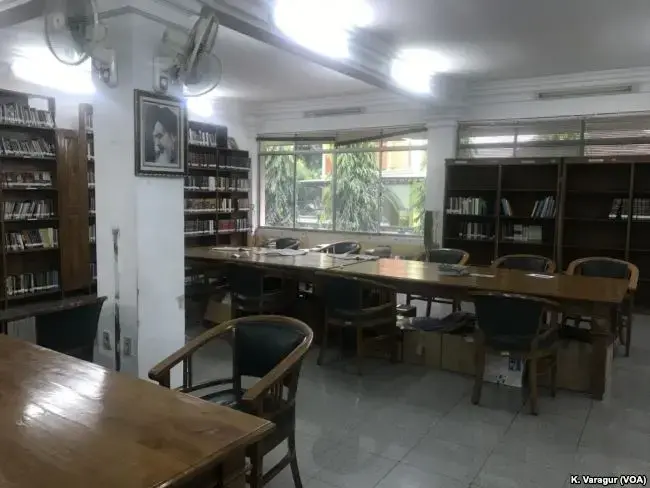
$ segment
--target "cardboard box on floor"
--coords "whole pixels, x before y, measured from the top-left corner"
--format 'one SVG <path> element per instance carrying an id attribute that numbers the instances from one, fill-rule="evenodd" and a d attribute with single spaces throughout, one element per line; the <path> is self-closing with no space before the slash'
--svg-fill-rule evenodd
<path id="1" fill-rule="evenodd" d="M 204 316 L 205 320 L 214 324 L 219 324 L 227 321 L 231 319 L 231 303 L 224 303 L 215 299 L 216 298 L 211 297 L 208 302 Z"/>
<path id="2" fill-rule="evenodd" d="M 558 352 L 557 379 L 557 388 L 580 392 L 590 392 L 590 386 L 592 355 L 592 344 L 575 340 L 561 340 Z M 607 350 L 606 377 L 606 391 L 610 380 L 613 357 L 613 345 L 610 344 Z M 548 386 L 549 380 L 546 376 L 539 379 L 541 385 Z"/>
<path id="3" fill-rule="evenodd" d="M 408 364 L 422 365 L 438 369 L 441 367 L 441 358 L 442 334 L 438 332 L 427 332 L 419 330 L 404 330 L 403 354 L 402 361 Z"/>
<path id="4" fill-rule="evenodd" d="M 441 368 L 444 370 L 470 375 L 475 375 L 475 353 L 473 336 L 469 335 L 455 334 L 442 334 Z"/>

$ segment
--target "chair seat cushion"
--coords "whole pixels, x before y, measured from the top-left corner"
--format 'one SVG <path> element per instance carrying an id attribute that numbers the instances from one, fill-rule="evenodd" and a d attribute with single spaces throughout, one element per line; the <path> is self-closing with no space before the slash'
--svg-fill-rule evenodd
<path id="1" fill-rule="evenodd" d="M 228 389 L 226 390 L 222 390 L 201 396 L 202 399 L 219 405 L 226 406 L 233 408 L 238 409 L 237 400 L 238 396 L 235 389 Z M 240 396 L 245 392 L 242 390 L 239 395 Z"/>

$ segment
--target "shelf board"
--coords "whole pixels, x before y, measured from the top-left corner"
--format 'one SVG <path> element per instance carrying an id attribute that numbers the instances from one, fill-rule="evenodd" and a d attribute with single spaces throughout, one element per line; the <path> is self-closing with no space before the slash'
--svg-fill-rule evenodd
<path id="1" fill-rule="evenodd" d="M 491 192 L 496 193 L 498 188 L 494 187 L 478 187 L 476 188 L 448 188 L 449 193 L 450 192 Z"/>
<path id="2" fill-rule="evenodd" d="M 56 161 L 56 155 L 42 155 L 38 156 L 36 155 L 32 156 L 24 155 L 18 155 L 0 154 L 0 159 L 7 160 L 19 160 L 42 161 Z"/>
<path id="3" fill-rule="evenodd" d="M 609 251 L 624 252 L 625 250 L 624 248 L 602 247 L 595 245 L 570 245 L 564 244 L 560 247 L 570 249 L 586 249 L 590 250 Z"/>
<path id="4" fill-rule="evenodd" d="M 650 253 L 650 248 L 635 248 L 637 249 L 631 248 L 630 251 L 630 253 Z"/>
<path id="5" fill-rule="evenodd" d="M 210 193 L 214 193 L 218 190 L 216 188 L 214 189 L 198 189 L 186 188 L 184 189 L 185 193 L 194 193 L 201 194 Z"/>
<path id="6" fill-rule="evenodd" d="M 59 220 L 58 217 L 53 216 L 51 217 L 30 218 L 24 219 L 5 219 L 4 222 L 6 224 L 17 224 L 36 223 L 56 222 Z"/>
<path id="7" fill-rule="evenodd" d="M 231 230 L 222 230 L 218 231 L 218 234 L 221 235 L 231 234 L 242 233 L 247 233 L 252 229 L 248 228 L 245 228 L 247 229 Z"/>
<path id="8" fill-rule="evenodd" d="M 612 223 L 627 223 L 628 219 L 619 219 L 601 218 L 579 217 L 565 217 L 564 220 L 569 221 L 580 221 L 584 222 L 605 223 L 605 222 Z"/>
<path id="9" fill-rule="evenodd" d="M 44 132 L 52 132 L 57 128 L 52 126 L 37 126 L 25 124 L 8 122 L 2 121 L 4 122 L 0 122 L 0 129 L 15 130 L 26 130 L 24 129 Z"/>
<path id="10" fill-rule="evenodd" d="M 533 241 L 517 240 L 513 240 L 503 239 L 499 241 L 499 244 L 506 244 L 508 245 L 513 244 L 518 245 L 539 246 L 553 246 L 556 244 L 540 241 Z"/>
<path id="11" fill-rule="evenodd" d="M 447 212 L 444 214 L 448 217 L 458 218 L 471 219 L 494 219 L 496 215 L 479 215 L 467 214 L 451 213 L 447 213 Z"/>
<path id="12" fill-rule="evenodd" d="M 32 192 L 39 191 L 44 191 L 55 192 L 59 190 L 53 186 L 47 187 L 43 187 L 38 186 L 34 187 L 2 187 L 2 191 Z"/>
<path id="13" fill-rule="evenodd" d="M 629 189 L 619 190 L 592 190 L 582 189 L 580 190 L 567 190 L 567 195 L 629 195 Z"/>
<path id="14" fill-rule="evenodd" d="M 218 213 L 216 208 L 214 209 L 203 209 L 195 210 L 185 209 L 185 214 L 188 215 L 206 215 Z"/>
<path id="15" fill-rule="evenodd" d="M 188 146 L 191 147 L 205 149 L 217 149 L 217 145 L 215 144 L 209 144 L 196 141 L 188 141 Z"/>
<path id="16" fill-rule="evenodd" d="M 522 221 L 521 220 L 540 222 L 545 223 L 554 222 L 556 219 L 556 217 L 533 217 L 527 216 L 529 217 L 521 216 L 505 216 L 501 215 L 503 216 L 499 216 L 500 220 Z"/>
<path id="17" fill-rule="evenodd" d="M 249 191 L 249 189 L 234 189 L 230 188 L 232 189 L 217 189 L 218 192 L 223 193 L 248 193 Z"/>
<path id="18" fill-rule="evenodd" d="M 39 291 L 35 292 L 18 294 L 12 295 L 7 295 L 7 301 L 13 301 L 26 299 L 56 294 L 60 293 L 60 288 L 56 287 L 48 290 Z"/>
<path id="19" fill-rule="evenodd" d="M 550 189 L 536 188 L 502 188 L 502 193 L 506 192 L 510 193 L 525 192 L 546 193 L 550 193 L 555 194 L 558 190 L 554 188 Z"/>
<path id="20" fill-rule="evenodd" d="M 473 239 L 458 237 L 448 237 L 445 239 L 449 241 L 466 242 L 487 243 L 493 243 L 495 242 L 494 238 L 478 239 Z"/>
<path id="21" fill-rule="evenodd" d="M 12 250 L 8 249 L 6 250 L 6 254 L 10 255 L 23 254 L 48 252 L 60 250 L 59 249 L 58 245 L 57 247 L 39 248 L 30 248 L 18 250 Z"/>
<path id="22" fill-rule="evenodd" d="M 187 233 L 186 231 L 185 236 L 185 238 L 193 238 L 211 236 L 215 236 L 216 232 L 195 233 Z"/>
<path id="23" fill-rule="evenodd" d="M 220 170 L 235 171 L 243 172 L 247 172 L 247 173 L 251 171 L 251 167 L 244 167 L 224 166 L 218 166 L 219 171 Z"/>
<path id="24" fill-rule="evenodd" d="M 217 167 L 215 166 L 217 165 L 211 166 L 207 166 L 209 167 L 204 166 L 192 165 L 188 165 L 188 170 L 195 171 L 203 171 L 216 172 Z"/>
<path id="25" fill-rule="evenodd" d="M 633 217 L 632 222 L 633 223 L 638 223 L 643 224 L 650 223 L 650 219 L 634 219 Z"/>

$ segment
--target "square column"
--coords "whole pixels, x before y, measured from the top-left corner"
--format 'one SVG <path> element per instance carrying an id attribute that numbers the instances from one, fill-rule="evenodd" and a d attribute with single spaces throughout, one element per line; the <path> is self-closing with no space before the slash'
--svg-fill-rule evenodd
<path id="1" fill-rule="evenodd" d="M 164 29 L 160 24 L 133 14 L 110 19 L 108 26 L 108 45 L 116 50 L 119 85 L 115 88 L 109 88 L 99 81 L 95 82 L 97 92 L 94 101 L 94 136 L 95 140 L 97 251 L 98 294 L 109 297 L 100 316 L 97 362 L 115 368 L 114 349 L 108 352 L 102 348 L 102 334 L 107 330 L 115 342 L 116 320 L 121 331 L 120 357 L 121 370 L 145 378 L 153 365 L 184 345 L 185 338 L 184 285 L 184 241 L 183 178 L 135 177 L 135 156 L 136 140 L 134 116 L 134 89 L 153 91 L 153 54 Z M 125 356 L 125 338 L 131 341 L 131 356 Z"/>
<path id="2" fill-rule="evenodd" d="M 434 211 L 434 235 L 438 245 L 442 245 L 442 228 L 445 205 L 444 197 L 446 172 L 445 167 L 445 160 L 456 156 L 457 131 L 458 124 L 456 120 L 444 119 L 427 123 L 428 135 L 428 155 L 425 203 L 425 210 Z"/>

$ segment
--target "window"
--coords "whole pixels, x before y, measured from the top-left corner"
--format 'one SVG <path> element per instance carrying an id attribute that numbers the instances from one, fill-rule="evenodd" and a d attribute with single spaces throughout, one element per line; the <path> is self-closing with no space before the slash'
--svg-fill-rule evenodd
<path id="1" fill-rule="evenodd" d="M 650 151 L 650 115 L 635 115 L 633 116 L 577 118 L 571 119 L 514 121 L 490 123 L 464 123 L 459 126 L 457 158 L 547 157 L 596 156 L 646 154 Z"/>
<path id="2" fill-rule="evenodd" d="M 427 143 L 426 132 L 422 127 L 414 130 L 393 130 L 391 135 L 384 135 L 379 130 L 370 136 L 366 133 L 346 133 L 319 139 L 315 135 L 296 137 L 292 143 L 283 138 L 260 139 L 260 165 L 264 179 L 262 185 L 264 208 L 261 214 L 263 226 L 348 232 L 420 235 L 423 231 L 424 198 L 427 163 Z"/>

